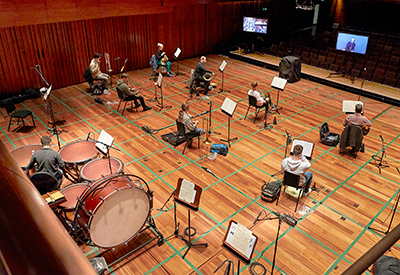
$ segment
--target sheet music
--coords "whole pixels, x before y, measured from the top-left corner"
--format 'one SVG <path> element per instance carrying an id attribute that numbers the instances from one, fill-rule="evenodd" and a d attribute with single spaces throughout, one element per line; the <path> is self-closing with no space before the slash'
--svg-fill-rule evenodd
<path id="1" fill-rule="evenodd" d="M 223 60 L 220 66 L 219 70 L 222 72 L 223 72 L 227 64 L 228 63 L 224 60 Z"/>
<path id="2" fill-rule="evenodd" d="M 306 158 L 311 158 L 312 156 L 313 149 L 314 145 L 312 142 L 310 142 L 302 140 L 295 139 L 292 144 L 291 153 L 292 154 L 293 154 L 293 150 L 295 145 L 300 144 L 298 145 L 302 145 L 303 149 L 303 153 L 302 151 L 303 156 L 308 157 Z"/>
<path id="3" fill-rule="evenodd" d="M 98 141 L 100 142 L 96 142 L 96 147 L 100 150 L 105 154 L 109 153 L 108 152 L 108 148 L 111 147 L 112 143 L 113 143 L 114 139 L 113 137 L 103 130 L 102 130 L 99 136 Z M 103 143 L 98 143 L 101 142 Z"/>
<path id="4" fill-rule="evenodd" d="M 355 113 L 355 106 L 360 103 L 361 104 L 363 105 L 363 102 L 359 101 L 343 100 L 342 107 L 342 112 L 351 113 Z M 363 108 L 364 110 L 364 105 Z"/>
<path id="5" fill-rule="evenodd" d="M 272 82 L 271 85 L 272 88 L 275 88 L 283 91 L 287 83 L 287 80 L 279 77 L 274 77 Z"/>
<path id="6" fill-rule="evenodd" d="M 181 50 L 179 47 L 175 50 L 177 51 L 174 53 L 174 57 L 177 58 L 178 58 L 179 54 L 180 56 Z"/>
<path id="7" fill-rule="evenodd" d="M 160 88 L 162 84 L 162 81 L 163 77 L 161 73 L 159 73 L 158 80 L 157 79 L 157 84 Z"/>
<path id="8" fill-rule="evenodd" d="M 50 85 L 50 86 L 47 90 L 44 96 L 44 101 L 46 101 L 48 97 L 49 96 L 52 89 L 52 85 Z"/>
<path id="9" fill-rule="evenodd" d="M 178 197 L 183 200 L 189 203 L 194 203 L 195 197 L 196 192 L 194 188 L 195 188 L 195 184 L 187 180 L 183 179 L 182 182 L 179 195 Z"/>
<path id="10" fill-rule="evenodd" d="M 251 254 L 254 249 L 254 246 L 256 242 L 257 237 L 252 234 L 250 230 L 251 236 L 247 246 L 245 253 L 241 253 L 246 256 L 244 257 L 250 258 Z M 232 222 L 228 232 L 229 232 L 227 236 L 226 241 L 227 243 L 233 246 L 232 243 L 235 232 L 238 224 Z M 235 249 L 237 249 L 236 246 Z"/>
<path id="11" fill-rule="evenodd" d="M 232 100 L 227 97 L 226 97 L 221 107 L 222 111 L 229 115 L 231 117 L 232 117 L 234 112 L 237 105 L 237 103 L 236 102 Z"/>

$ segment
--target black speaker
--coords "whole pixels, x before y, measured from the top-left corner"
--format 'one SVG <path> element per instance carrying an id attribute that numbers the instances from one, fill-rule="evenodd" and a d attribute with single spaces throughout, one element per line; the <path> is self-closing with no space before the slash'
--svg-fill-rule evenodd
<path id="1" fill-rule="evenodd" d="M 400 262 L 398 258 L 391 257 L 389 256 L 383 255 L 374 263 L 373 268 L 373 274 L 376 275 L 391 275 L 400 274 Z"/>
<path id="2" fill-rule="evenodd" d="M 281 59 L 279 66 L 279 77 L 285 79 L 290 83 L 296 82 L 300 80 L 301 74 L 301 60 L 298 58 L 294 56 L 286 56 Z"/>

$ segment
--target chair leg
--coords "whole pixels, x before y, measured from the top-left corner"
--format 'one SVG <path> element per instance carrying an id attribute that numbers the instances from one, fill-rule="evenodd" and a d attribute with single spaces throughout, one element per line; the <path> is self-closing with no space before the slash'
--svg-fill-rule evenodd
<path id="1" fill-rule="evenodd" d="M 33 126 L 36 127 L 33 115 L 31 112 L 32 123 L 33 121 Z"/>
<path id="2" fill-rule="evenodd" d="M 253 125 L 258 117 L 258 114 L 260 109 L 256 109 L 256 111 L 255 115 L 256 115 L 254 120 L 253 123 Z"/>
<path id="3" fill-rule="evenodd" d="M 250 108 L 250 104 L 249 106 L 246 113 L 245 118 L 246 119 L 248 112 Z"/>
<path id="4" fill-rule="evenodd" d="M 117 108 L 117 112 L 118 112 L 120 105 L 122 101 L 122 100 L 121 98 L 119 104 Z"/>
<path id="5" fill-rule="evenodd" d="M 185 145 L 183 151 L 182 150 L 182 155 L 184 155 L 185 150 L 187 146 L 188 139 L 186 139 Z"/>
<path id="6" fill-rule="evenodd" d="M 125 103 L 124 108 L 122 112 L 122 117 L 126 108 L 127 102 L 127 101 L 125 101 Z"/>
<path id="7" fill-rule="evenodd" d="M 12 120 L 12 117 L 10 117 L 10 118 L 8 129 L 9 132 L 11 124 Z"/>

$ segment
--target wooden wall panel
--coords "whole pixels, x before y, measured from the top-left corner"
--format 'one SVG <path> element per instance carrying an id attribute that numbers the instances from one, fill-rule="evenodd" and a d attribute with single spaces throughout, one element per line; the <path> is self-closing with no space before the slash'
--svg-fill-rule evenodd
<path id="1" fill-rule="evenodd" d="M 110 62 L 113 74 L 118 73 L 115 58 L 120 57 L 119 63 L 121 68 L 125 59 L 128 58 L 127 69 L 132 70 L 149 67 L 149 62 L 152 54 L 156 53 L 156 46 L 159 42 L 163 43 L 170 60 L 174 61 L 173 54 L 177 47 L 183 49 L 179 59 L 194 57 L 213 52 L 217 49 L 228 44 L 231 39 L 235 39 L 241 32 L 242 16 L 258 5 L 259 1 L 243 1 L 200 5 L 180 6 L 169 7 L 169 12 L 93 19 L 76 21 L 61 22 L 4 28 L 0 28 L 0 56 L 1 60 L 0 97 L 6 97 L 10 94 L 17 93 L 28 88 L 38 89 L 44 85 L 39 75 L 31 68 L 40 63 L 44 77 L 55 89 L 79 83 L 84 81 L 83 73 L 96 52 L 103 54 L 107 52 L 110 56 Z M 103 57 L 101 64 L 101 70 L 105 72 L 105 62 Z M 29 6 L 30 2 L 24 4 Z"/>

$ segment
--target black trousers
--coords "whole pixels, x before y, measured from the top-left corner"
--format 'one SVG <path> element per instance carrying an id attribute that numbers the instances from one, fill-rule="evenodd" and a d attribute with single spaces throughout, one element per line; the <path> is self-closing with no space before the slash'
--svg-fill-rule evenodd
<path id="1" fill-rule="evenodd" d="M 138 105 L 138 100 L 139 100 L 143 108 L 147 107 L 146 106 L 144 99 L 142 96 L 136 96 L 132 94 L 133 95 L 127 96 L 129 97 L 125 99 L 128 100 L 132 100 L 134 101 L 136 106 Z"/>

